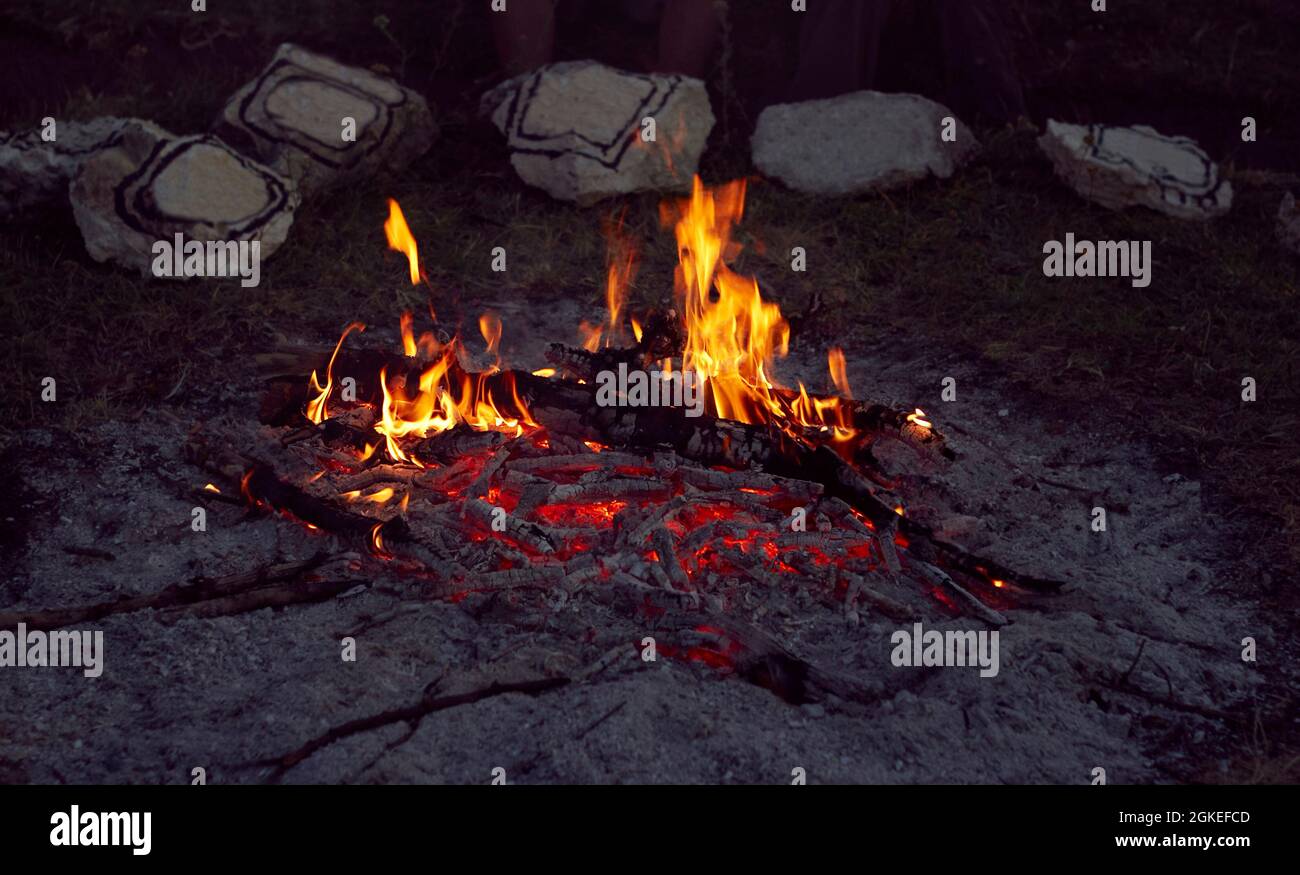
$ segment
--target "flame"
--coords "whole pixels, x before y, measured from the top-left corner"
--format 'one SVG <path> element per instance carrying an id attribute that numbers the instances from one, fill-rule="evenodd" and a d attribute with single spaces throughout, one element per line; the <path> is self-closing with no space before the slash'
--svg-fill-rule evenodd
<path id="1" fill-rule="evenodd" d="M 371 529 L 370 536 L 371 545 L 375 554 L 382 558 L 390 558 L 390 554 L 386 551 L 381 531 L 384 522 L 379 522 Z"/>
<path id="2" fill-rule="evenodd" d="M 603 221 L 603 232 L 607 242 L 607 262 L 606 295 L 607 322 L 603 325 L 591 325 L 585 322 L 580 325 L 580 331 L 584 335 L 583 346 L 587 351 L 595 351 L 603 347 L 620 346 L 624 342 L 623 313 L 627 298 L 628 288 L 637 271 L 638 251 L 634 242 L 624 229 L 624 211 Z M 636 320 L 632 320 L 635 338 L 640 341 L 641 329 Z"/>
<path id="3" fill-rule="evenodd" d="M 797 438 L 806 439 L 809 428 L 837 443 L 855 437 L 851 406 L 839 398 L 813 399 L 801 384 L 796 394 L 784 388 L 772 376 L 773 360 L 787 355 L 791 329 L 776 303 L 763 300 L 756 280 L 734 273 L 727 264 L 741 249 L 731 238 L 732 227 L 742 218 L 746 181 L 739 180 L 708 190 L 696 176 L 690 198 L 660 208 L 663 221 L 674 225 L 680 259 L 674 285 L 685 323 L 686 339 L 682 355 L 682 371 L 691 370 L 704 385 L 714 415 L 746 423 L 776 425 Z M 832 350 L 829 361 L 832 377 L 847 399 L 849 393 L 842 350 Z"/>
<path id="4" fill-rule="evenodd" d="M 202 488 L 206 491 L 220 494 L 221 490 L 216 485 L 209 482 Z"/>
<path id="5" fill-rule="evenodd" d="M 354 330 L 359 331 L 365 331 L 365 324 L 358 322 L 352 322 L 345 328 L 336 345 L 327 366 L 327 378 L 324 387 L 319 384 L 317 373 L 313 370 L 309 383 L 309 390 L 318 394 L 309 401 L 305 410 L 305 415 L 313 424 L 319 424 L 328 418 L 326 403 L 333 386 L 332 368 L 345 338 Z"/>
<path id="6" fill-rule="evenodd" d="M 385 487 L 375 492 L 367 495 L 362 495 L 359 489 L 347 492 L 341 493 L 340 497 L 350 501 L 355 500 L 362 500 L 380 504 L 386 503 L 395 495 L 395 490 L 391 487 Z"/>
<path id="7" fill-rule="evenodd" d="M 910 414 L 906 417 L 906 421 L 913 423 L 922 428 L 928 429 L 932 428 L 932 423 L 925 418 L 925 413 L 919 408 L 915 408 L 914 413 Z"/>
<path id="8" fill-rule="evenodd" d="M 389 378 L 386 366 L 380 373 L 382 396 L 381 417 L 374 429 L 383 436 L 389 458 L 420 464 L 403 450 L 400 441 L 409 437 L 420 438 L 446 431 L 460 424 L 481 431 L 495 430 L 518 436 L 537 425 L 528 412 L 510 373 L 500 374 L 495 382 L 488 379 L 500 373 L 497 367 L 481 372 L 468 372 L 459 363 L 459 342 L 453 338 L 434 361 L 424 367 L 414 387 L 406 386 L 403 378 Z M 502 332 L 501 320 L 493 314 L 485 314 L 480 321 L 480 330 L 495 357 Z M 510 398 L 494 398 L 494 385 L 497 390 L 508 389 Z"/>
<path id="9" fill-rule="evenodd" d="M 409 357 L 415 357 L 417 352 L 416 345 L 412 330 L 413 322 L 413 315 L 409 310 L 402 313 L 400 320 L 400 330 L 403 344 L 404 354 Z"/>
<path id="10" fill-rule="evenodd" d="M 417 242 L 410 231 L 397 200 L 388 198 L 389 216 L 384 225 L 389 248 L 405 254 L 408 260 L 411 284 L 418 284 L 424 275 L 419 266 Z"/>
<path id="11" fill-rule="evenodd" d="M 846 361 L 842 349 L 836 347 L 829 349 L 828 358 L 828 366 L 834 386 L 845 399 L 852 399 L 852 394 L 848 383 Z"/>
<path id="12" fill-rule="evenodd" d="M 499 370 L 500 360 L 498 349 L 503 331 L 500 317 L 493 313 L 489 312 L 481 315 L 479 321 L 479 326 L 481 335 L 487 344 L 487 352 L 494 357 L 494 364 L 490 370 L 494 371 Z"/>

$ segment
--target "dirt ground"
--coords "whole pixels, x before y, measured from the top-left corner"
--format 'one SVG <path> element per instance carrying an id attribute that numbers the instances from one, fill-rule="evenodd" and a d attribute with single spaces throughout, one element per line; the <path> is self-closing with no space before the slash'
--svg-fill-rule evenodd
<path id="1" fill-rule="evenodd" d="M 977 129 L 986 153 L 954 179 L 883 195 L 824 201 L 758 181 L 751 187 L 738 266 L 793 313 L 817 290 L 831 306 L 799 339 L 779 375 L 823 386 L 826 348 L 843 345 L 859 395 L 930 410 L 963 455 L 945 469 L 906 456 L 908 511 L 1016 567 L 1066 580 L 1065 593 L 1008 613 L 999 675 L 897 668 L 888 662 L 895 622 L 867 613 L 856 627 L 813 588 L 754 594 L 754 618 L 801 656 L 877 686 L 879 702 L 790 705 L 764 689 L 707 666 L 668 658 L 645 664 L 634 646 L 649 630 L 581 594 L 537 618 L 504 600 L 427 601 L 410 582 L 364 562 L 341 598 L 220 618 L 171 620 L 148 611 L 105 619 L 106 671 L 92 683 L 73 671 L 15 672 L 0 715 L 0 782 L 188 782 L 195 766 L 217 782 L 487 782 L 499 766 L 511 782 L 787 782 L 797 766 L 814 782 L 1089 782 L 1099 766 L 1112 782 L 1295 782 L 1300 776 L 1293 560 L 1300 556 L 1300 400 L 1296 385 L 1300 261 L 1273 241 L 1271 225 L 1283 192 L 1300 188 L 1300 17 L 1283 1 L 1119 4 L 1102 20 L 1047 4 L 1012 2 L 1013 35 L 1033 117 L 1017 127 Z M 432 151 L 406 172 L 305 206 L 257 289 L 149 282 L 91 262 L 65 214 L 5 229 L 0 248 L 0 322 L 14 369 L 0 396 L 0 611 L 47 609 L 154 592 L 170 584 L 314 555 L 323 540 L 294 525 L 216 504 L 206 533 L 190 531 L 191 490 L 209 478 L 180 454 L 187 432 L 200 421 L 250 445 L 275 437 L 256 423 L 262 388 L 250 356 L 283 339 L 327 348 L 353 318 L 372 324 L 365 343 L 393 342 L 398 313 L 427 303 L 382 239 L 385 198 L 399 199 L 426 256 L 435 306 L 470 323 L 485 308 L 502 314 L 508 362 L 538 368 L 546 341 L 574 341 L 577 322 L 602 314 L 605 211 L 557 204 L 515 180 L 497 135 L 473 115 L 476 95 L 497 80 L 484 18 L 469 3 L 393 3 L 381 11 L 344 4 L 226 4 L 206 22 L 124 1 L 92 4 L 0 4 L 0 129 L 30 126 L 43 116 L 143 115 L 182 133 L 200 130 L 285 38 L 397 76 L 430 98 L 443 133 Z M 1033 143 L 1045 118 L 1144 124 L 1196 137 L 1224 167 L 1239 193 L 1232 214 L 1208 226 L 1090 207 L 1059 185 Z M 734 22 L 709 83 L 719 121 L 702 172 L 710 182 L 748 174 L 748 132 L 765 95 L 788 73 L 791 30 L 771 24 L 784 4 L 755 1 Z M 1042 242 L 1072 230 L 1089 239 L 1153 239 L 1157 282 L 1140 297 L 1122 281 L 1046 281 L 1039 270 Z M 627 228 L 645 247 L 633 301 L 655 302 L 671 288 L 672 243 L 649 196 L 627 200 Z M 618 647 L 627 651 L 595 675 L 531 695 L 505 693 L 408 721 L 395 716 L 430 690 L 446 696 L 496 682 L 577 677 Z M 561 56 L 605 58 L 639 50 L 653 36 L 599 16 L 571 26 Z M 267 763 L 332 732 L 341 736 L 286 770 Z M 808 246 L 813 269 L 791 276 L 782 253 Z M 483 268 L 494 245 L 512 252 L 507 278 Z M 1244 145 L 1237 134 L 1243 114 L 1260 117 L 1261 142 Z M 1250 374 L 1263 386 L 1259 403 L 1240 403 L 1240 378 Z M 39 402 L 44 375 L 59 377 L 60 403 Z M 969 623 L 935 608 L 925 621 L 940 629 Z M 1089 510 L 1110 508 L 1109 532 L 1091 532 Z M 338 659 L 342 636 L 358 638 L 358 663 Z M 958 402 L 938 399 L 941 378 L 959 384 Z M 1258 641 L 1259 662 L 1241 661 L 1243 637 Z M 348 723 L 377 716 L 378 727 L 347 731 Z"/>
<path id="2" fill-rule="evenodd" d="M 421 599 L 420 587 L 371 561 L 356 575 L 359 592 L 322 604 L 217 618 L 167 621 L 149 611 L 105 620 L 106 674 L 93 684 L 72 672 L 21 674 L 4 718 L 9 779 L 48 782 L 176 782 L 200 765 L 214 781 L 486 782 L 498 765 L 512 782 L 782 782 L 799 766 L 816 782 L 1088 782 L 1099 765 L 1113 782 L 1229 779 L 1249 749 L 1249 729 L 1270 698 L 1264 673 L 1240 660 L 1240 638 L 1254 636 L 1266 652 L 1284 645 L 1286 631 L 1241 594 L 1231 546 L 1240 526 L 1207 508 L 1200 483 L 1162 472 L 1150 449 L 1096 416 L 1079 415 L 1012 388 L 987 369 L 898 336 L 885 349 L 850 349 L 851 379 L 872 374 L 884 398 L 929 405 L 955 433 L 961 462 L 945 469 L 914 463 L 905 491 L 911 512 L 1025 572 L 1064 575 L 1067 591 L 1008 614 L 997 677 L 982 678 L 977 670 L 897 668 L 888 661 L 896 623 L 869 610 L 855 627 L 806 580 L 763 597 L 748 611 L 803 657 L 881 688 L 877 705 L 836 702 L 797 706 L 723 671 L 673 659 L 643 662 L 635 643 L 656 629 L 612 613 L 585 593 L 541 616 L 487 597 L 454 604 Z M 156 418 L 92 427 L 74 444 L 48 429 L 25 432 L 19 450 L 43 472 L 28 488 L 26 560 L 6 591 L 17 606 L 56 607 L 149 593 L 181 578 L 243 571 L 263 561 L 305 559 L 323 539 L 277 517 L 246 521 L 239 507 L 213 509 L 209 532 L 176 525 L 194 503 L 177 491 L 208 476 L 180 459 L 179 448 L 195 420 L 256 446 L 256 377 L 233 375 L 220 389 Z M 332 729 L 410 705 L 434 682 L 440 695 L 529 678 L 574 676 L 612 650 L 616 660 L 594 678 L 533 696 L 510 694 L 344 736 L 286 771 L 267 764 Z M 540 364 L 540 337 L 567 336 L 578 308 L 556 307 L 543 319 L 506 306 L 504 317 L 530 329 L 505 351 L 510 362 Z M 938 374 L 954 376 L 971 398 L 947 406 L 934 397 Z M 1108 533 L 1091 532 L 1089 510 L 1097 502 L 1113 509 Z M 349 633 L 358 640 L 359 662 L 341 662 L 338 640 Z M 939 629 L 970 626 L 936 608 L 924 619 Z M 72 556 L 64 548 L 90 545 L 114 554 L 112 560 Z"/>

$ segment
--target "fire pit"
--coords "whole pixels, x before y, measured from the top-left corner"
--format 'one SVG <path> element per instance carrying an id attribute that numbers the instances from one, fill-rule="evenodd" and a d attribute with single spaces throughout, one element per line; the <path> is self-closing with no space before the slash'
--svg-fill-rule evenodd
<path id="1" fill-rule="evenodd" d="M 478 320 L 489 365 L 475 369 L 463 340 L 417 329 L 411 313 L 401 316 L 401 352 L 357 347 L 364 325 L 348 325 L 328 358 L 313 350 L 283 350 L 265 357 L 266 367 L 280 371 L 263 411 L 265 421 L 279 428 L 278 446 L 241 454 L 202 429 L 189 441 L 189 455 L 225 481 L 205 488 L 342 538 L 410 581 L 423 596 L 461 600 L 472 594 L 504 593 L 545 606 L 584 595 L 643 619 L 661 654 L 709 663 L 756 681 L 795 703 L 834 696 L 867 701 L 873 693 L 830 669 L 809 665 L 732 609 L 758 589 L 806 588 L 841 608 L 851 624 L 862 604 L 898 622 L 964 614 L 1001 626 L 1005 608 L 1058 589 L 1059 583 L 1024 574 L 968 552 L 909 518 L 893 479 L 872 451 L 882 442 L 900 442 L 936 465 L 957 459 L 940 430 L 922 410 L 851 400 L 843 353 L 832 348 L 828 364 L 835 396 L 781 386 L 773 375 L 774 359 L 786 354 L 793 329 L 777 305 L 763 298 L 756 283 L 728 269 L 732 225 L 742 216 L 744 182 L 709 190 L 696 180 L 691 198 L 664 206 L 663 216 L 676 232 L 680 260 L 672 303 L 642 315 L 629 312 L 625 294 L 635 261 L 625 235 L 612 228 L 607 317 L 600 326 L 583 325 L 583 346 L 549 345 L 549 366 L 532 372 L 505 368 L 498 354 L 502 321 L 487 313 Z M 412 282 L 421 282 L 418 246 L 395 202 L 386 228 L 391 246 L 407 254 Z"/>

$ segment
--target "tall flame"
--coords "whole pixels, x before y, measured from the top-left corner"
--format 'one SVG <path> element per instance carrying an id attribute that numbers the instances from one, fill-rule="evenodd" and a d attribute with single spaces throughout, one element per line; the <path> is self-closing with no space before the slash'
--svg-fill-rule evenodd
<path id="1" fill-rule="evenodd" d="M 708 190 L 696 176 L 689 198 L 661 208 L 663 221 L 674 225 L 679 257 L 674 286 L 685 324 L 686 338 L 682 356 L 682 370 L 691 370 L 708 386 L 707 396 L 716 415 L 741 422 L 773 424 L 801 437 L 808 430 L 828 432 L 834 441 L 847 440 L 855 434 L 850 406 L 839 398 L 812 398 L 801 384 L 797 393 L 783 388 L 772 376 L 774 357 L 787 355 L 791 329 L 776 303 L 763 300 L 756 280 L 735 274 L 728 265 L 741 249 L 732 239 L 732 228 L 742 217 L 746 185 L 742 179 Z M 828 358 L 832 379 L 846 399 L 849 395 L 843 352 L 834 349 Z"/>
<path id="2" fill-rule="evenodd" d="M 423 276 L 419 263 L 417 242 L 410 231 L 397 200 L 388 198 L 389 216 L 384 226 L 389 248 L 405 254 L 408 260 L 411 284 L 418 284 Z"/>
<path id="3" fill-rule="evenodd" d="M 365 324 L 358 322 L 353 322 L 346 327 L 339 339 L 327 365 L 325 386 L 320 385 L 316 371 L 312 372 L 309 384 L 309 390 L 317 394 L 308 401 L 305 413 L 306 417 L 315 424 L 320 424 L 328 417 L 326 403 L 333 386 L 333 366 L 344 340 L 353 330 L 365 331 Z"/>
<path id="4" fill-rule="evenodd" d="M 622 344 L 623 338 L 623 312 L 627 299 L 628 289 L 636 273 L 638 258 L 638 251 L 634 241 L 624 230 L 624 214 L 621 213 L 604 221 L 603 231 L 607 242 L 606 302 L 607 320 L 604 325 L 592 326 L 585 323 L 581 327 L 585 335 L 583 346 L 589 351 Z M 639 342 L 640 325 L 633 319 L 634 333 Z"/>

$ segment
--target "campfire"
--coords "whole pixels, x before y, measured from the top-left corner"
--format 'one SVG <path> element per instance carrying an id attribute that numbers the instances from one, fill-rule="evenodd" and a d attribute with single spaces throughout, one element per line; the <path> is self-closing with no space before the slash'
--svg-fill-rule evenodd
<path id="1" fill-rule="evenodd" d="M 803 588 L 841 607 L 852 624 L 863 607 L 903 623 L 931 614 L 974 616 L 993 626 L 1004 622 L 1002 611 L 1060 584 L 1022 574 L 943 540 L 908 514 L 897 480 L 872 451 L 885 441 L 900 442 L 936 466 L 957 458 L 929 413 L 853 399 L 843 352 L 832 348 L 827 364 L 835 395 L 782 385 L 773 373 L 802 317 L 787 319 L 753 279 L 733 272 L 733 227 L 742 217 L 745 185 L 738 181 L 709 190 L 696 178 L 690 198 L 664 204 L 661 218 L 675 233 L 679 257 L 670 304 L 634 313 L 626 295 L 637 264 L 634 249 L 619 225 L 611 225 L 606 318 L 582 327 L 581 345 L 550 344 L 545 368 L 512 370 L 500 360 L 501 320 L 489 313 L 477 320 L 486 355 L 433 326 L 419 333 L 412 313 L 400 316 L 401 350 L 363 347 L 364 324 L 347 325 L 332 352 L 293 350 L 264 357 L 275 375 L 262 418 L 276 429 L 279 458 L 237 453 L 196 431 L 190 456 L 225 481 L 205 487 L 350 543 L 427 598 L 462 599 L 487 592 L 536 601 L 539 610 L 583 596 L 642 619 L 660 654 L 717 666 L 769 687 L 791 701 L 870 696 L 858 683 L 798 659 L 745 614 L 753 591 Z M 412 284 L 424 281 L 417 245 L 397 203 L 389 201 L 388 245 L 407 256 Z"/>

